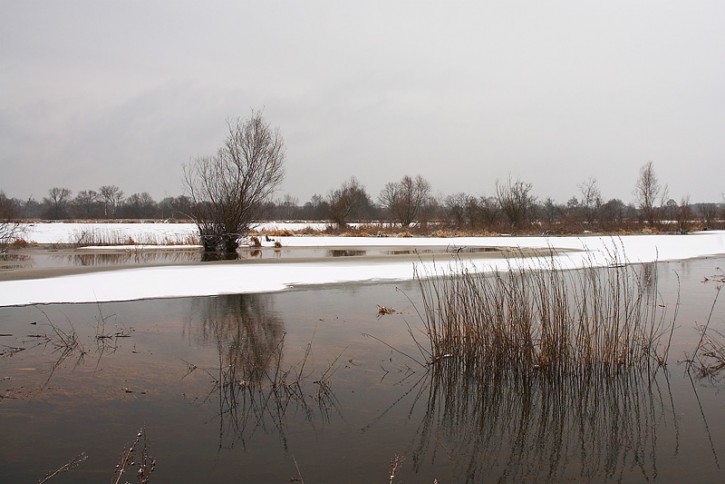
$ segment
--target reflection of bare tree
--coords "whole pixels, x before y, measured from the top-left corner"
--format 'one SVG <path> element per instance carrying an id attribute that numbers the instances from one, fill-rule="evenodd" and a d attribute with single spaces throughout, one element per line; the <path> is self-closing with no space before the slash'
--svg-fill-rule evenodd
<path id="1" fill-rule="evenodd" d="M 426 413 L 420 425 L 413 460 L 417 469 L 428 457 L 434 461 L 437 453 L 444 449 L 463 473 L 460 478 L 467 481 L 538 482 L 621 480 L 633 471 L 646 480 L 657 477 L 657 428 L 668 415 L 674 415 L 671 398 L 664 398 L 657 379 L 639 370 L 621 373 L 613 378 L 573 377 L 562 380 L 542 376 L 523 386 L 510 379 L 492 373 L 490 381 L 464 374 L 454 360 L 442 360 L 431 370 Z M 677 440 L 677 420 L 673 426 Z M 664 371 L 659 378 L 667 380 Z"/>
<path id="2" fill-rule="evenodd" d="M 204 342 L 216 342 L 223 367 L 234 367 L 240 380 L 252 384 L 260 384 L 263 376 L 280 356 L 284 337 L 284 323 L 268 309 L 270 296 L 241 294 L 243 295 L 230 295 L 206 299 L 201 322 L 201 337 Z"/>
<path id="3" fill-rule="evenodd" d="M 343 257 L 362 256 L 366 255 L 367 251 L 365 250 L 340 249 L 339 249 L 332 249 L 327 251 L 327 257 Z"/>
<path id="4" fill-rule="evenodd" d="M 325 421 L 329 418 L 329 411 L 337 406 L 329 385 L 330 369 L 313 383 L 316 389 L 303 388 L 310 385 L 305 380 L 305 365 L 311 348 L 310 344 L 303 360 L 298 365 L 283 369 L 284 343 L 284 323 L 269 309 L 270 295 L 244 294 L 205 299 L 200 328 L 202 341 L 216 343 L 219 354 L 219 367 L 208 373 L 214 378 L 214 388 L 207 398 L 211 399 L 215 393 L 218 397 L 220 424 L 220 446 L 233 444 L 239 441 L 244 447 L 258 430 L 263 432 L 276 431 L 286 448 L 285 429 L 288 409 L 301 410 L 306 419 L 311 422 L 314 414 L 308 400 L 312 394 Z"/>

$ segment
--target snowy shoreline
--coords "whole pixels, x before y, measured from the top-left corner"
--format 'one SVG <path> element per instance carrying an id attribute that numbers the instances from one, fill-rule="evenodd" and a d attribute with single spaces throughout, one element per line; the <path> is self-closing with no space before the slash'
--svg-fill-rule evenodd
<path id="1" fill-rule="evenodd" d="M 250 264 L 238 263 L 214 265 L 203 264 L 129 268 L 37 279 L 0 281 L 0 306 L 16 306 L 51 303 L 83 303 L 247 293 L 276 292 L 299 286 L 384 281 L 401 281 L 414 279 L 416 270 L 421 274 L 452 271 L 460 262 L 452 256 L 446 260 L 418 261 L 352 259 L 317 262 L 283 262 L 272 264 Z M 478 272 L 492 271 L 532 264 L 543 267 L 553 261 L 559 268 L 570 269 L 592 265 L 602 266 L 617 262 L 640 263 L 686 259 L 725 254 L 725 230 L 686 235 L 650 235 L 563 237 L 507 237 L 416 238 L 318 237 L 274 237 L 285 247 L 341 247 L 382 246 L 409 247 L 515 247 L 523 249 L 559 249 L 576 251 L 552 257 L 463 259 L 471 270 Z M 157 225 L 158 234 L 177 224 L 136 224 L 143 226 Z M 51 240 L 52 230 L 45 230 L 45 240 Z M 62 236 L 56 232 L 56 241 Z"/>

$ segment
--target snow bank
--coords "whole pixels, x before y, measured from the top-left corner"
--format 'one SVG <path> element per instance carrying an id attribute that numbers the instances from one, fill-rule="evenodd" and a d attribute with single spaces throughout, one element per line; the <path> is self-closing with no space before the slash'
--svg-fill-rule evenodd
<path id="1" fill-rule="evenodd" d="M 44 279 L 0 281 L 0 306 L 23 305 L 42 303 L 67 303 L 116 301 L 152 298 L 203 296 L 237 293 L 253 293 L 279 291 L 299 285 L 411 280 L 416 266 L 421 273 L 450 271 L 458 263 L 451 257 L 436 260 L 434 269 L 432 262 L 415 262 L 395 260 L 328 259 L 317 262 L 295 262 L 214 264 L 185 266 L 147 267 L 72 275 Z M 280 237 L 283 246 L 311 247 L 326 246 L 346 247 L 373 246 L 423 247 L 427 246 L 551 248 L 577 250 L 555 257 L 557 265 L 563 268 L 575 268 L 590 264 L 604 265 L 626 261 L 634 263 L 685 259 L 709 255 L 725 254 L 725 231 L 695 233 L 687 236 L 667 235 L 648 235 L 612 237 L 504 237 L 440 238 L 355 238 L 333 237 Z M 548 260 L 516 259 L 510 260 L 485 258 L 470 260 L 470 270 L 485 271 L 505 269 L 509 263 L 515 266 L 523 264 L 545 264 Z"/>
<path id="2" fill-rule="evenodd" d="M 82 239 L 91 243 L 100 241 L 122 243 L 130 239 L 138 243 L 149 244 L 183 243 L 196 235 L 196 225 L 186 223 L 72 223 L 58 223 L 41 223 L 23 224 L 23 238 L 29 242 L 43 244 L 76 244 Z"/>
<path id="3" fill-rule="evenodd" d="M 166 223 L 162 222 L 134 223 L 88 223 L 64 222 L 44 223 L 22 224 L 23 238 L 29 242 L 43 244 L 76 244 L 80 240 L 85 240 L 91 243 L 101 241 L 122 244 L 129 239 L 141 244 L 151 245 L 160 244 L 181 244 L 186 243 L 197 235 L 197 230 L 195 225 L 191 223 Z M 300 222 L 270 222 L 257 225 L 258 230 L 300 230 L 306 228 L 311 228 L 315 230 L 324 230 L 328 224 L 324 223 Z"/>

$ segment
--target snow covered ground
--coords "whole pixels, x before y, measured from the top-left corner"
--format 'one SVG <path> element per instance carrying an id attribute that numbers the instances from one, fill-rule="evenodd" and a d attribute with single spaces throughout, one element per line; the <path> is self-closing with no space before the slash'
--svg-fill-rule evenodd
<path id="1" fill-rule="evenodd" d="M 340 258 L 298 262 L 208 264 L 156 267 L 145 267 L 70 275 L 40 279 L 1 281 L 0 286 L 0 306 L 23 305 L 41 303 L 101 302 L 170 297 L 206 296 L 235 293 L 253 293 L 279 291 L 302 285 L 411 280 L 416 269 L 421 273 L 442 273 L 455 268 L 458 263 L 453 257 L 442 257 L 434 261 L 406 261 L 391 259 Z M 411 247 L 505 247 L 570 249 L 575 250 L 555 257 L 556 264 L 563 268 L 575 268 L 590 264 L 603 265 L 625 262 L 645 262 L 686 259 L 703 256 L 725 254 L 725 230 L 686 235 L 637 235 L 614 238 L 594 236 L 584 237 L 486 237 L 442 238 L 276 237 L 284 247 L 334 247 L 388 246 Z M 485 271 L 505 269 L 508 265 L 532 264 L 538 267 L 549 262 L 547 258 L 502 259 L 486 258 L 467 261 L 470 270 Z M 165 237 L 172 233 L 178 235 L 189 229 L 179 224 L 117 224 L 113 229 L 122 231 L 129 225 L 136 231 L 142 225 Z M 49 244 L 68 234 L 68 228 L 38 226 L 31 233 Z M 77 228 L 83 231 L 89 223 Z M 47 225 L 72 225 L 68 224 L 42 224 Z"/>
<path id="2" fill-rule="evenodd" d="M 191 223 L 92 223 L 58 222 L 56 223 L 34 223 L 22 225 L 23 238 L 30 243 L 47 244 L 76 244 L 83 241 L 105 241 L 122 243 L 130 238 L 137 243 L 148 245 L 167 244 L 184 244 L 197 235 L 196 226 Z M 318 230 L 324 230 L 328 224 L 311 222 L 270 222 L 261 224 L 257 227 L 262 230 L 298 230 L 308 227 Z"/>

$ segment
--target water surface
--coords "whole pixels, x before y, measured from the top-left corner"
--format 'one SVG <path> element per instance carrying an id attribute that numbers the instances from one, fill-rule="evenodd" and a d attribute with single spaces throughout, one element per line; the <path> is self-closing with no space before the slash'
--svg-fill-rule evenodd
<path id="1" fill-rule="evenodd" d="M 420 317 L 420 297 L 415 283 L 342 285 L 262 295 L 237 295 L 100 304 L 46 305 L 0 309 L 0 423 L 6 437 L 0 441 L 0 481 L 34 482 L 84 451 L 89 457 L 76 468 L 49 482 L 94 482 L 111 479 L 121 451 L 145 428 L 149 453 L 158 461 L 152 482 L 287 482 L 302 478 L 307 482 L 387 482 L 391 461 L 398 457 L 395 482 L 480 482 L 641 481 L 680 482 L 684 480 L 719 481 L 725 450 L 725 422 L 722 418 L 722 388 L 717 380 L 690 378 L 682 362 L 700 340 L 694 324 L 705 322 L 717 292 L 717 284 L 703 281 L 725 263 L 722 258 L 639 266 L 638 271 L 658 271 L 658 290 L 669 319 L 679 290 L 681 301 L 668 370 L 627 375 L 606 384 L 574 382 L 567 386 L 538 383 L 527 388 L 469 381 L 442 365 L 430 372 Z M 725 332 L 722 310 L 716 310 L 710 326 Z M 378 305 L 393 308 L 395 312 L 380 317 Z"/>

